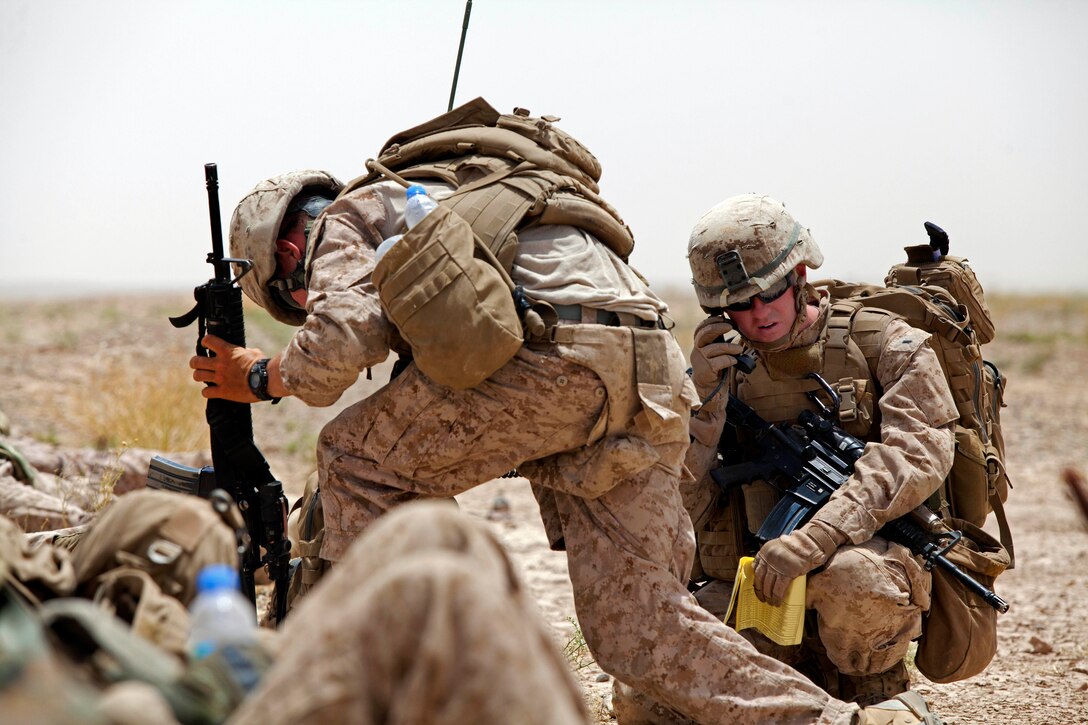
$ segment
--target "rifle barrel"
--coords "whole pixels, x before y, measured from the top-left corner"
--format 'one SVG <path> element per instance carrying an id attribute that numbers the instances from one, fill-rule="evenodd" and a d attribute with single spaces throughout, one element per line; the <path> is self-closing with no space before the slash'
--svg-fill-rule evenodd
<path id="1" fill-rule="evenodd" d="M 223 261 L 224 255 L 220 208 L 218 192 L 217 164 L 208 162 L 205 166 L 205 171 L 212 242 L 212 253 L 209 257 L 209 261 L 214 265 L 216 280 L 222 282 L 230 281 L 229 263 Z"/>

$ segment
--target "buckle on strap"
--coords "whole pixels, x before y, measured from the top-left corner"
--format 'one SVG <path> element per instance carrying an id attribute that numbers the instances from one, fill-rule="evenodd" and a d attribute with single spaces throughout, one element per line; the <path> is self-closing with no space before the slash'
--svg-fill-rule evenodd
<path id="1" fill-rule="evenodd" d="M 835 387 L 841 398 L 841 404 L 839 410 L 839 420 L 844 423 L 856 421 L 858 414 L 856 392 L 856 381 L 851 378 L 844 378 L 839 380 Z"/>

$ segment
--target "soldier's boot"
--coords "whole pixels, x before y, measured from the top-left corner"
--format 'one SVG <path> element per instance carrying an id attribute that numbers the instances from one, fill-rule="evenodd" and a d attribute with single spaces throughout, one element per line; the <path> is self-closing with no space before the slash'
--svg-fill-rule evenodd
<path id="1" fill-rule="evenodd" d="M 928 705 L 920 694 L 914 691 L 905 691 L 888 700 L 865 707 L 858 713 L 856 725 L 944 725 L 944 721 L 930 711 Z"/>
<path id="2" fill-rule="evenodd" d="M 901 660 L 891 668 L 881 673 L 857 676 L 839 674 L 839 699 L 850 702 L 854 702 L 864 707 L 888 700 L 910 689 L 910 681 L 904 661 Z"/>
<path id="3" fill-rule="evenodd" d="M 619 725 L 696 725 L 694 721 L 618 680 L 613 680 L 612 713 Z"/>
<path id="4" fill-rule="evenodd" d="M 288 613 L 298 604 L 298 600 L 308 593 L 331 567 L 332 562 L 319 557 L 324 535 L 324 526 L 323 511 L 316 477 L 311 476 L 307 483 L 303 496 L 296 505 L 301 508 L 297 526 L 297 540 L 294 547 L 298 553 L 298 561 L 292 561 L 291 569 L 292 573 L 287 598 L 287 607 Z"/>

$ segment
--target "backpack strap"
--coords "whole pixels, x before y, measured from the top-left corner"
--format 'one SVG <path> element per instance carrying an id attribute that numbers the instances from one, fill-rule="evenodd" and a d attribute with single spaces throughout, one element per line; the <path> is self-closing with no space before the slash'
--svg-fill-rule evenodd
<path id="1" fill-rule="evenodd" d="M 1015 568 L 1015 560 L 1014 547 L 1010 527 L 1005 513 L 1004 506 L 999 497 L 996 494 L 990 497 L 990 502 L 993 513 L 998 524 L 1000 542 L 1009 554 L 1010 562 L 1009 569 Z"/>
<path id="2" fill-rule="evenodd" d="M 860 351 L 860 348 L 853 339 L 859 314 L 863 309 L 862 305 L 852 300 L 842 300 L 832 303 L 828 314 L 827 337 L 824 353 L 824 370 L 833 379 L 828 381 L 840 398 L 838 417 L 840 422 L 845 425 L 853 422 L 859 417 L 856 380 L 860 377 L 876 380 L 867 358 L 862 365 L 865 369 L 861 370 L 856 359 L 851 361 L 851 344 Z"/>
<path id="3" fill-rule="evenodd" d="M 832 303 L 828 312 L 827 339 L 824 354 L 824 368 L 834 380 L 828 381 L 840 396 L 839 419 L 842 423 L 849 423 L 857 419 L 858 412 L 857 387 L 855 380 L 866 379 L 873 385 L 873 400 L 878 401 L 880 384 L 876 372 L 878 359 L 880 355 L 880 343 L 892 317 L 888 312 L 868 308 L 852 299 L 839 299 Z M 874 402 L 873 416 L 875 422 L 878 411 Z"/>

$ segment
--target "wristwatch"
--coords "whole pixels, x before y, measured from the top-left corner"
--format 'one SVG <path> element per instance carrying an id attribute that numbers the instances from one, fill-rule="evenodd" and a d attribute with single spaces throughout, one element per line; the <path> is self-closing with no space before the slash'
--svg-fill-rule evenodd
<path id="1" fill-rule="evenodd" d="M 266 401 L 270 400 L 274 403 L 278 402 L 280 398 L 274 398 L 268 394 L 268 373 L 267 366 L 269 362 L 269 358 L 264 358 L 256 361 L 251 368 L 248 374 L 247 381 L 250 389 L 259 400 Z"/>

